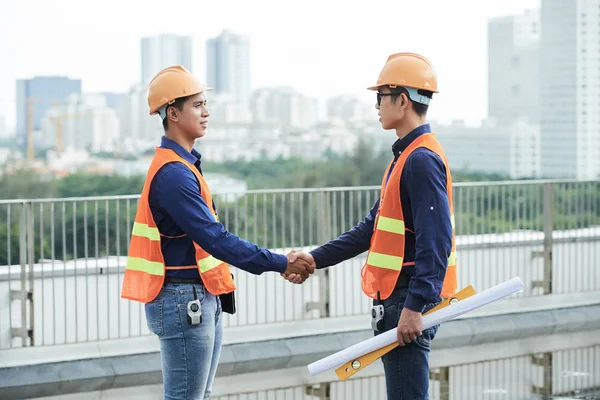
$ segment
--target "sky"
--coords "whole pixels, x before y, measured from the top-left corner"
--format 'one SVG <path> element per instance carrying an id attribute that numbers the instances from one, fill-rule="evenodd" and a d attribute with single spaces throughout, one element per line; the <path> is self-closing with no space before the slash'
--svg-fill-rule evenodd
<path id="1" fill-rule="evenodd" d="M 88 1 L 74 0 L 0 0 L 0 116 L 4 116 L 10 129 L 15 123 L 15 81 L 39 75 L 60 75 L 82 79 L 83 92 L 125 92 L 141 79 L 140 41 L 142 37 L 168 33 L 191 36 L 194 41 L 193 70 L 202 80 L 206 78 L 205 41 L 226 29 L 249 36 L 251 46 L 252 87 L 289 86 L 307 95 L 321 99 L 346 94 L 374 103 L 375 96 L 365 88 L 374 83 L 388 55 L 404 51 L 418 52 L 431 60 L 438 75 L 439 94 L 435 96 L 429 111 L 430 118 L 442 121 L 457 119 L 476 122 L 487 116 L 487 26 L 489 18 L 517 14 L 540 5 L 540 0 L 385 0 L 369 1 L 311 0 L 295 1 L 269 0 L 175 0 L 119 0 Z"/>

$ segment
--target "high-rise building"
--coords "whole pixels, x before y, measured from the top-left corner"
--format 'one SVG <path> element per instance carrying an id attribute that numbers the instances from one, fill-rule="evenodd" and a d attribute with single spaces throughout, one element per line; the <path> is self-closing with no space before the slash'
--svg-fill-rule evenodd
<path id="1" fill-rule="evenodd" d="M 543 177 L 562 178 L 573 177 L 583 179 L 596 179 L 600 177 L 600 57 L 600 0 L 543 0 L 541 10 L 541 24 L 542 22 L 540 69 L 541 91 L 541 172 Z"/>
<path id="2" fill-rule="evenodd" d="M 519 118 L 527 118 L 530 123 L 535 123 L 539 121 L 540 107 L 539 69 L 540 25 L 540 15 L 539 10 L 527 10 L 524 14 L 491 19 L 488 24 L 488 115 L 501 123 L 510 123 Z"/>
<path id="3" fill-rule="evenodd" d="M 25 145 L 30 122 L 31 122 L 33 131 L 39 131 L 41 122 L 47 111 L 56 105 L 64 103 L 67 98 L 73 94 L 81 94 L 81 80 L 74 80 L 66 77 L 58 76 L 41 76 L 30 79 L 17 80 L 16 129 L 16 133 L 22 144 Z"/>
<path id="4" fill-rule="evenodd" d="M 191 71 L 192 69 L 192 41 L 191 37 L 172 35 L 174 34 L 165 34 L 157 36 L 142 38 L 141 43 L 141 65 L 142 83 L 148 84 L 154 76 L 161 70 L 172 65 L 181 65 Z"/>
<path id="5" fill-rule="evenodd" d="M 225 94 L 232 95 L 235 100 L 245 103 L 248 102 L 251 90 L 250 49 L 249 39 L 247 37 L 235 34 L 225 29 L 219 36 L 207 40 L 207 85 L 213 88 L 217 94 Z"/>

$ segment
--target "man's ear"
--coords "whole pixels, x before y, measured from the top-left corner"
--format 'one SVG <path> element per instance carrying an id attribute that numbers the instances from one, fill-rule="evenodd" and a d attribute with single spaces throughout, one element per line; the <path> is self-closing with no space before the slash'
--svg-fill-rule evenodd
<path id="1" fill-rule="evenodd" d="M 178 122 L 178 110 L 174 107 L 169 107 L 167 111 L 167 116 L 169 119 L 169 120 L 174 122 Z"/>
<path id="2" fill-rule="evenodd" d="M 401 93 L 399 97 L 400 101 L 400 108 L 403 109 L 407 108 L 408 107 L 410 102 L 409 101 L 408 97 L 405 93 Z"/>

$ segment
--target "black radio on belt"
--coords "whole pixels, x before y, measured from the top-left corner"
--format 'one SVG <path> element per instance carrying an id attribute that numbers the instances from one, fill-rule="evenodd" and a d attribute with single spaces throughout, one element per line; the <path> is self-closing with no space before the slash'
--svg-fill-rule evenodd
<path id="1" fill-rule="evenodd" d="M 372 307 L 372 318 L 371 325 L 373 330 L 377 332 L 382 332 L 384 329 L 383 325 L 384 311 L 384 307 L 380 297 L 380 293 L 378 290 L 377 295 L 377 300 L 374 300 L 374 304 Z"/>
<path id="2" fill-rule="evenodd" d="M 197 287 L 193 286 L 194 300 L 188 302 L 187 306 L 188 322 L 192 325 L 197 325 L 202 322 L 202 318 L 201 305 L 197 295 L 196 288 Z"/>

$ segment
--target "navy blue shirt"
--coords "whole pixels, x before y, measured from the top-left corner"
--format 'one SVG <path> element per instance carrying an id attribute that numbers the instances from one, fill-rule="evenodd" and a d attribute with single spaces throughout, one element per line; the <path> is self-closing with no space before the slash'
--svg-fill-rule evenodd
<path id="1" fill-rule="evenodd" d="M 152 214 L 161 235 L 161 246 L 166 266 L 187 266 L 196 265 L 195 252 L 193 241 L 216 258 L 248 272 L 258 275 L 266 271 L 284 272 L 287 266 L 287 257 L 282 254 L 277 254 L 261 248 L 228 232 L 221 223 L 216 221 L 206 203 L 201 196 L 199 183 L 194 173 L 183 163 L 175 162 L 164 165 L 156 174 L 151 184 L 149 196 L 149 202 Z M 178 155 L 198 168 L 201 173 L 200 162 L 201 156 L 194 148 L 191 153 L 175 142 L 163 136 L 161 147 L 175 151 Z M 185 278 L 199 278 L 198 268 L 182 270 L 167 270 L 167 275 Z"/>
<path id="2" fill-rule="evenodd" d="M 407 159 L 400 179 L 400 192 L 406 229 L 404 262 L 414 262 L 414 266 L 404 266 L 401 273 L 411 275 L 405 306 L 414 311 L 422 312 L 426 303 L 436 302 L 439 298 L 452 246 L 452 231 L 446 184 L 446 170 L 442 159 L 432 151 L 421 147 L 415 150 Z M 379 205 L 379 198 L 366 218 L 356 226 L 336 239 L 311 251 L 318 268 L 322 268 L 337 264 L 345 260 L 356 256 L 368 250 L 373 232 L 374 222 Z M 401 153 L 418 137 L 431 131 L 429 124 L 424 124 L 414 130 L 403 138 L 396 141 L 392 148 L 395 162 Z"/>

